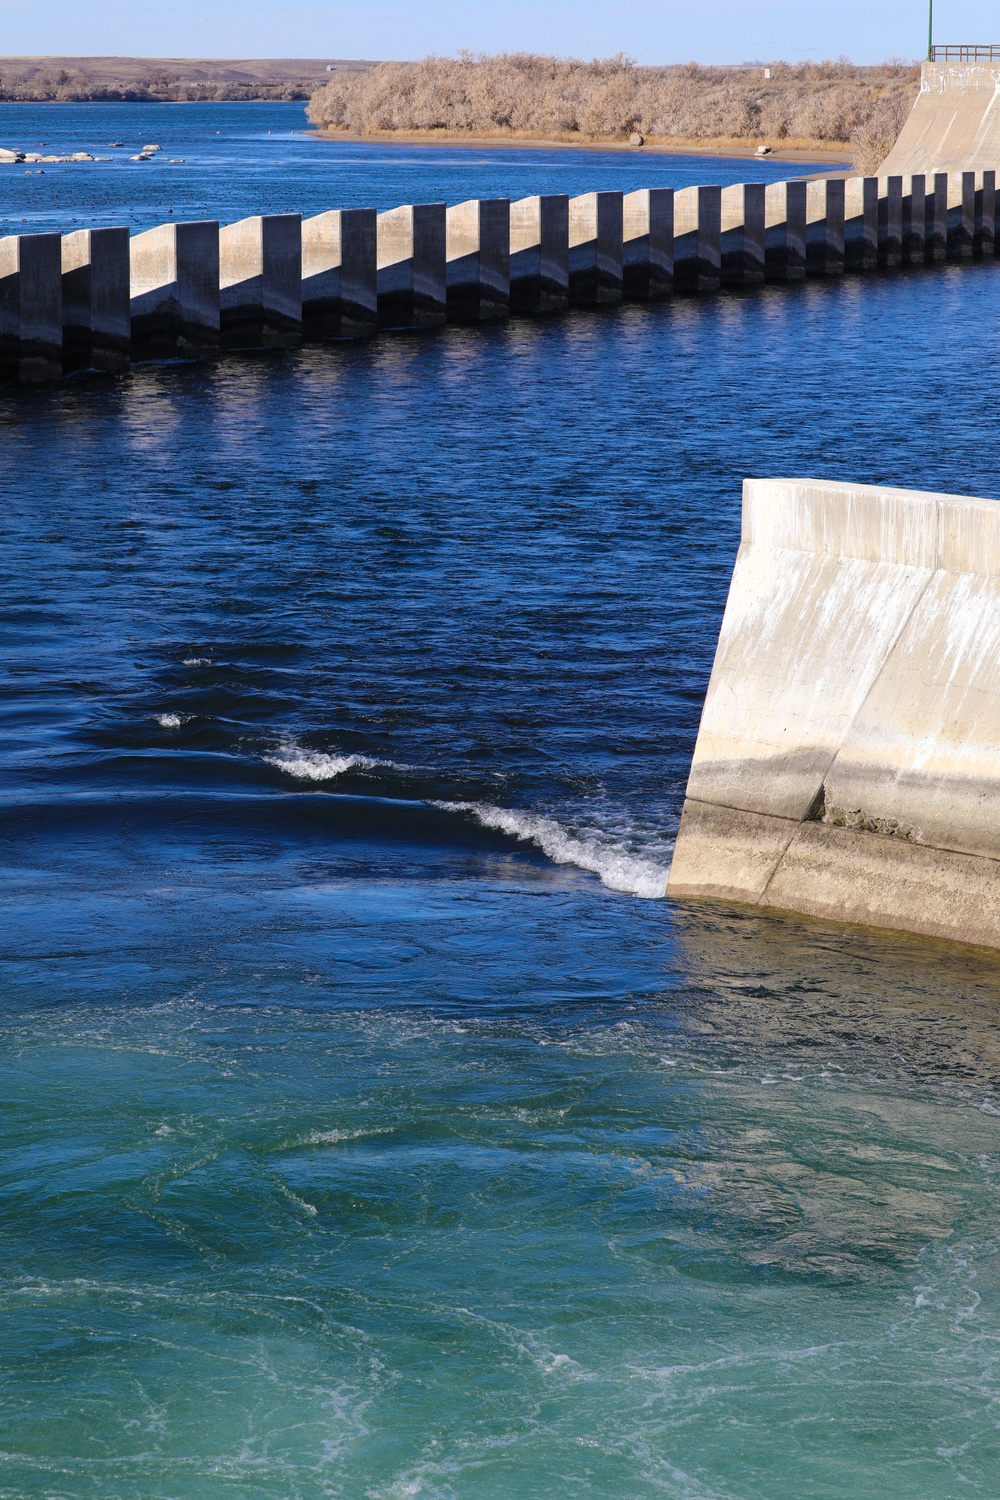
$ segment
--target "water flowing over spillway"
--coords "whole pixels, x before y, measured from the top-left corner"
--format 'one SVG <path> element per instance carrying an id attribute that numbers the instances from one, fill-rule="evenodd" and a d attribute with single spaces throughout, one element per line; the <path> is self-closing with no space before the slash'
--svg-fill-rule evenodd
<path id="1" fill-rule="evenodd" d="M 21 1497 L 526 1497 L 560 1494 L 799 1500 L 802 1495 L 993 1496 L 1000 1455 L 995 1419 L 1000 1026 L 997 959 L 930 943 L 660 899 L 740 531 L 740 488 L 746 474 L 781 473 L 1000 496 L 995 444 L 1000 266 L 985 264 L 647 307 L 193 366 L 149 366 L 124 378 L 5 393 L 0 409 L 4 684 L 0 1191 L 0 1490 Z"/>

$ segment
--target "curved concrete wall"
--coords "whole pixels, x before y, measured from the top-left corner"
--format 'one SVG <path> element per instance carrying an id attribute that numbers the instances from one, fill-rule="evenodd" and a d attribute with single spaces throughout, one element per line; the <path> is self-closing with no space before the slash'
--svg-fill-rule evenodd
<path id="1" fill-rule="evenodd" d="M 675 193 L 669 188 L 538 197 L 402 206 L 378 215 L 374 209 L 331 210 L 302 221 L 298 214 L 264 215 L 224 226 L 212 222 L 170 223 L 131 237 L 124 228 L 74 232 L 61 240 L 61 282 L 53 256 L 59 236 L 17 235 L 0 238 L 0 382 L 58 379 L 65 369 L 125 369 L 130 361 L 170 357 L 211 358 L 221 350 L 294 347 L 302 340 L 354 339 L 382 330 L 436 329 L 448 321 L 474 321 L 634 299 L 647 301 L 680 291 L 699 294 L 771 281 L 888 269 L 895 266 L 997 254 L 995 171 L 772 183 L 701 185 Z"/>
<path id="2" fill-rule="evenodd" d="M 744 489 L 743 533 L 700 728 L 667 894 L 713 896 L 1000 947 L 1000 502 L 807 480 L 747 480 Z"/>
<path id="3" fill-rule="evenodd" d="M 883 175 L 995 169 L 1000 161 L 1000 64 L 927 63 L 922 66 L 920 92 L 896 143 L 878 171 Z"/>

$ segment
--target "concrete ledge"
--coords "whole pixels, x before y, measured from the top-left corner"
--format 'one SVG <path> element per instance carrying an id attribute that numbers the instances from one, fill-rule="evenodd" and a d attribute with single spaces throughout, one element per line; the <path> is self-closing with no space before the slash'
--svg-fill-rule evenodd
<path id="1" fill-rule="evenodd" d="M 854 177 L 845 181 L 844 258 L 845 269 L 854 272 L 872 272 L 879 268 L 879 182 L 877 177 Z"/>
<path id="2" fill-rule="evenodd" d="M 219 224 L 215 221 L 166 224 L 133 237 L 130 242 L 132 359 L 197 358 L 214 357 L 220 350 Z"/>
<path id="3" fill-rule="evenodd" d="M 940 172 L 927 179 L 924 255 L 927 263 L 946 259 L 948 246 L 948 201 L 949 177 L 947 172 Z"/>
<path id="4" fill-rule="evenodd" d="M 765 272 L 767 279 L 781 281 L 802 279 L 806 274 L 807 195 L 808 184 L 804 181 L 769 183 L 765 191 Z"/>
<path id="5" fill-rule="evenodd" d="M 654 300 L 670 295 L 673 291 L 674 238 L 673 217 L 674 190 L 667 188 L 637 190 L 623 196 L 623 295 L 632 300 Z"/>
<path id="6" fill-rule="evenodd" d="M 718 899 L 841 922 L 920 934 L 992 948 L 1000 948 L 1000 862 L 917 845 L 890 837 L 810 822 L 800 824 L 687 802 L 684 809 L 681 834 L 667 889 L 669 898 Z"/>
<path id="7" fill-rule="evenodd" d="M 688 796 L 685 802 L 666 893 L 672 897 L 693 896 L 759 903 L 784 854 L 801 825 L 796 821 L 712 805 Z"/>
<path id="8" fill-rule="evenodd" d="M 762 905 L 857 924 L 906 931 L 995 948 L 1000 947 L 1000 863 L 908 843 L 874 833 L 857 832 L 816 823 L 802 825 L 786 851 L 766 891 Z"/>
<path id="9" fill-rule="evenodd" d="M 949 259 L 968 259 L 974 254 L 976 206 L 976 176 L 975 172 L 950 173 L 947 227 L 947 249 Z"/>
<path id="10" fill-rule="evenodd" d="M 716 895 L 838 919 L 900 928 L 1000 947 L 1000 501 L 808 480 L 748 480 L 744 487 L 743 531 L 697 740 L 670 878 L 671 892 Z"/>
<path id="11" fill-rule="evenodd" d="M 674 280 L 676 289 L 693 292 L 713 292 L 719 289 L 721 281 L 721 186 L 694 186 L 674 193 Z"/>
<path id="12" fill-rule="evenodd" d="M 510 312 L 510 205 L 507 199 L 471 200 L 448 208 L 446 218 L 447 308 L 449 320 L 463 322 L 483 321 L 507 317 Z"/>
<path id="13" fill-rule="evenodd" d="M 808 273 L 812 275 L 836 276 L 844 273 L 846 181 L 839 179 L 809 182 L 807 188 L 806 260 Z"/>
<path id="14" fill-rule="evenodd" d="M 257 216 L 222 229 L 214 222 L 160 225 L 129 243 L 128 320 L 124 312 L 122 261 L 124 230 L 82 230 L 64 239 L 58 337 L 54 297 L 43 274 L 45 236 L 8 236 L 1 275 L 4 306 L 0 339 L 5 380 L 31 381 L 86 368 L 124 370 L 129 359 L 204 358 L 226 349 L 289 347 L 301 339 L 356 338 L 378 330 L 438 329 L 446 320 L 471 321 L 617 302 L 623 296 L 648 302 L 677 290 L 707 294 L 731 286 L 880 269 L 921 262 L 997 255 L 996 171 L 844 179 L 663 189 L 527 197 L 509 205 L 505 200 L 406 205 L 377 216 L 371 209 L 336 210 L 301 221 L 297 214 Z"/>
<path id="15" fill-rule="evenodd" d="M 988 170 L 980 173 L 980 183 L 976 190 L 974 226 L 974 253 L 979 256 L 994 257 L 996 248 L 996 170 Z"/>
<path id="16" fill-rule="evenodd" d="M 302 270 L 301 217 L 297 214 L 255 216 L 221 228 L 219 240 L 220 268 L 220 338 L 223 349 L 259 348 L 264 349 L 295 347 L 301 340 L 302 312 Z"/>
<path id="17" fill-rule="evenodd" d="M 62 316 L 61 243 L 59 234 L 46 234 L 0 237 L 0 382 L 40 383 L 60 378 L 62 374 Z"/>
<path id="18" fill-rule="evenodd" d="M 564 195 L 540 195 L 518 200 L 510 204 L 510 269 L 511 311 L 522 314 L 545 313 L 565 309 L 569 299 L 569 198 Z"/>
<path id="19" fill-rule="evenodd" d="M 623 294 L 623 194 L 617 191 L 601 191 L 570 198 L 568 209 L 568 238 L 569 298 L 571 305 L 593 306 L 621 302 Z"/>
<path id="20" fill-rule="evenodd" d="M 923 264 L 925 257 L 926 225 L 926 177 L 922 174 L 914 174 L 908 178 L 904 178 L 904 190 L 902 210 L 902 264 Z"/>
<path id="21" fill-rule="evenodd" d="M 302 313 L 303 337 L 311 341 L 372 336 L 377 327 L 377 217 L 374 208 L 331 210 L 302 221 Z"/>
<path id="22" fill-rule="evenodd" d="M 121 372 L 129 367 L 131 348 L 129 230 L 122 227 L 79 230 L 63 237 L 61 247 L 62 287 L 62 341 L 63 369 L 65 373 L 88 369 L 110 372 Z"/>
<path id="23" fill-rule="evenodd" d="M 401 206 L 377 216 L 377 268 L 378 322 L 379 328 L 424 329 L 442 326 L 446 320 L 447 304 L 446 243 L 446 205 L 442 203 Z"/>
<path id="24" fill-rule="evenodd" d="M 766 186 L 762 183 L 746 183 L 723 188 L 721 194 L 721 281 L 723 285 L 745 285 L 763 282 L 765 273 Z"/>
<path id="25" fill-rule="evenodd" d="M 902 260 L 903 224 L 903 178 L 897 175 L 878 180 L 878 206 L 877 257 L 878 267 L 882 269 L 898 266 Z"/>

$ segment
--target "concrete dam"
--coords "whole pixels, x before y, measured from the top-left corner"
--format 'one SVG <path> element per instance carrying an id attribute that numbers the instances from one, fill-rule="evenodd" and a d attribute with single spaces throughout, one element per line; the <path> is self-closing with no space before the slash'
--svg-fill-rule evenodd
<path id="1" fill-rule="evenodd" d="M 673 897 L 709 897 L 1000 947 L 1000 762 L 1000 502 L 804 480 L 747 480 L 742 537 L 687 790 L 667 891 Z M 732 290 L 995 258 L 1000 248 L 994 168 L 931 169 L 863 177 L 564 195 L 356 209 L 162 225 L 135 235 L 118 227 L 0 237 L 0 381 L 32 385 L 85 371 L 122 372 L 136 361 L 196 359 L 502 319 Z"/>
<path id="2" fill-rule="evenodd" d="M 716 898 L 1000 948 L 1000 501 L 799 479 L 749 479 L 744 485 L 742 537 L 703 713 L 668 885 L 670 896 Z"/>
<path id="3" fill-rule="evenodd" d="M 960 56 L 922 64 L 920 91 L 896 143 L 879 169 L 881 174 L 945 171 L 980 170 L 994 166 L 1000 159 L 1000 49 L 937 49 L 970 54 L 967 61 Z M 979 50 L 997 54 L 994 61 L 975 61 Z"/>
<path id="4" fill-rule="evenodd" d="M 597 308 L 625 300 L 651 301 L 678 293 L 703 295 L 773 283 L 888 271 L 896 267 L 995 256 L 998 242 L 995 169 L 825 179 L 596 193 L 406 205 L 378 214 L 375 209 L 335 209 L 310 217 L 293 214 L 256 216 L 225 226 L 213 221 L 166 224 L 135 235 L 117 227 L 0 237 L 0 382 L 36 383 L 87 370 L 120 372 L 133 361 L 216 357 L 229 351 L 290 348 L 303 341 L 328 341 L 560 311 L 570 307 Z"/>

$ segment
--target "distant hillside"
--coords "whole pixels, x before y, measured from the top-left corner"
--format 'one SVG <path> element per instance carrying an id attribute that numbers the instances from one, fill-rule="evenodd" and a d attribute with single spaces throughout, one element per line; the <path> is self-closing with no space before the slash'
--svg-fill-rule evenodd
<path id="1" fill-rule="evenodd" d="M 589 140 L 625 140 L 635 131 L 655 142 L 766 142 L 827 147 L 853 142 L 859 159 L 885 153 L 911 107 L 919 86 L 919 67 L 898 60 L 867 68 L 847 62 L 750 64 L 739 66 L 639 66 L 622 56 L 588 62 L 525 54 L 464 56 L 453 58 L 430 57 L 417 63 L 383 62 L 356 74 L 335 74 L 311 98 L 308 117 L 322 129 L 358 133 L 415 132 Z"/>
<path id="2" fill-rule="evenodd" d="M 27 101 L 178 101 L 305 100 L 334 75 L 362 72 L 374 65 L 370 61 L 335 59 L 282 59 L 250 60 L 110 57 L 0 57 L 0 102 Z"/>

